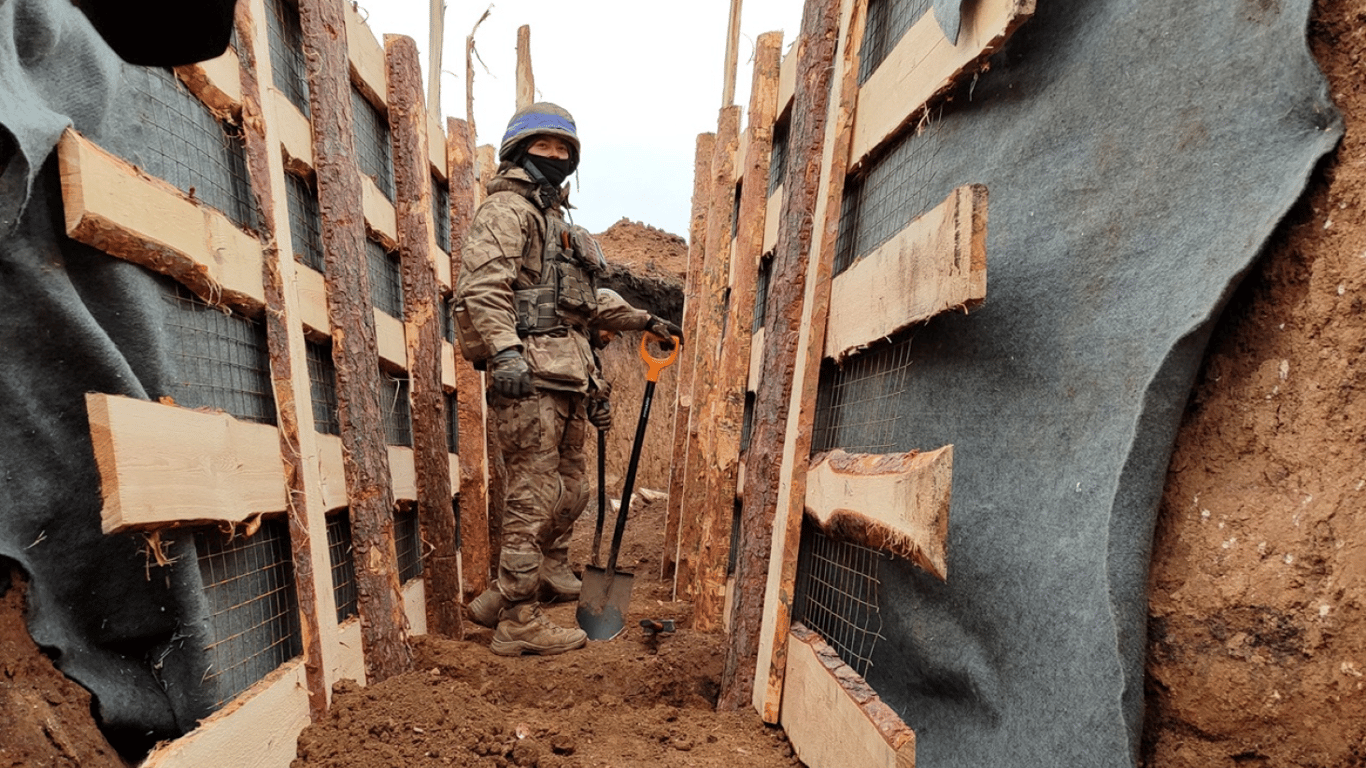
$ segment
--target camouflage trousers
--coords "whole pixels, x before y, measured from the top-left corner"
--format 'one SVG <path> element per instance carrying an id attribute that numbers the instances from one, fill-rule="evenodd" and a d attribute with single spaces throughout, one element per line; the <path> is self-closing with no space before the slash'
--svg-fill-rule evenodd
<path id="1" fill-rule="evenodd" d="M 547 557 L 566 561 L 573 526 L 588 504 L 588 489 L 585 448 L 588 427 L 584 394 L 537 389 L 530 397 L 513 400 L 494 395 L 491 399 L 489 420 L 503 457 L 506 490 L 498 568 L 498 585 L 504 597 L 514 603 L 535 599 L 542 560 Z"/>

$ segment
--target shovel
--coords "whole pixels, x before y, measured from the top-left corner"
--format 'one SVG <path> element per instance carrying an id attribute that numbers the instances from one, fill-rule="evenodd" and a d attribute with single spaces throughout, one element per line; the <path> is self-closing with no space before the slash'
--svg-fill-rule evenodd
<path id="1" fill-rule="evenodd" d="M 626 612 L 629 606 L 633 574 L 616 570 L 636 474 L 655 387 L 662 371 L 676 360 L 679 353 L 680 341 L 675 337 L 672 352 L 664 359 L 652 357 L 646 345 L 650 340 L 663 341 L 661 337 L 648 332 L 641 339 L 640 354 L 648 367 L 647 380 L 622 494 L 620 508 L 616 519 L 606 567 L 596 565 L 596 544 L 593 563 L 585 568 L 576 616 L 579 627 L 593 640 L 612 640 L 624 630 Z M 599 441 L 599 461 L 602 461 L 602 440 Z"/>

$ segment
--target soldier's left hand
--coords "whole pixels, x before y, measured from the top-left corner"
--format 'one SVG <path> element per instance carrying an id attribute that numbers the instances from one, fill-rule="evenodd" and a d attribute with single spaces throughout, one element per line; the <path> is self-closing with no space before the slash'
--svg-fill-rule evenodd
<path id="1" fill-rule="evenodd" d="M 611 403 L 606 397 L 590 399 L 587 404 L 587 417 L 589 422 L 600 431 L 608 431 L 612 424 Z"/>

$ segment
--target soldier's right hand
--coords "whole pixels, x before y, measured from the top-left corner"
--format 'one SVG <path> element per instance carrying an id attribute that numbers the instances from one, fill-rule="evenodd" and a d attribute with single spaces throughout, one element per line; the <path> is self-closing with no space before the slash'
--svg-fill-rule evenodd
<path id="1" fill-rule="evenodd" d="M 520 350 L 516 348 L 509 348 L 498 353 L 490 359 L 489 368 L 491 387 L 495 394 L 512 399 L 517 399 L 529 396 L 532 392 L 532 384 L 529 368 Z"/>

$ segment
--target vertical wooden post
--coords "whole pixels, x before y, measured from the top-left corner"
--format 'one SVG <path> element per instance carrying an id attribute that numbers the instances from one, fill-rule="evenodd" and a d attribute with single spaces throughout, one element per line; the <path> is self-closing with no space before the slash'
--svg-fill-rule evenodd
<path id="1" fill-rule="evenodd" d="M 392 490 L 379 401 L 379 362 L 364 248 L 365 231 L 360 180 L 355 158 L 344 6 L 337 0 L 299 0 L 310 104 L 314 167 L 317 176 L 328 310 L 337 380 L 338 412 L 351 521 L 363 649 L 369 683 L 378 682 L 410 669 L 412 656 L 396 564 Z"/>
<path id="2" fill-rule="evenodd" d="M 490 568 L 494 570 L 501 548 L 501 534 L 506 492 L 506 481 L 502 456 L 495 439 L 485 430 L 485 446 L 487 461 L 487 512 L 490 558 Z M 485 198 L 487 185 L 497 171 L 496 148 L 488 145 L 478 146 L 475 153 L 477 177 L 476 194 L 474 200 L 476 206 Z M 479 392 L 482 397 L 482 386 Z"/>
<path id="3" fill-rule="evenodd" d="M 711 187 L 702 278 L 699 285 L 695 335 L 691 337 L 693 376 L 692 394 L 693 412 L 688 438 L 688 451 L 679 542 L 679 554 L 674 593 L 691 600 L 697 596 L 699 559 L 704 541 L 714 534 L 719 518 L 730 519 L 733 507 L 728 506 L 724 513 L 706 506 L 706 476 L 710 469 L 711 458 L 706 452 L 711 426 L 713 380 L 725 313 L 723 298 L 729 279 L 731 243 L 731 224 L 735 190 L 734 162 L 738 146 L 739 106 L 721 108 L 711 167 Z"/>
<path id="4" fill-rule="evenodd" d="M 261 217 L 260 225 L 266 236 L 263 243 L 263 278 L 266 306 L 264 319 L 279 433 L 281 459 L 284 465 L 289 533 L 300 619 L 300 627 L 310 719 L 317 721 L 327 711 L 328 691 L 323 656 L 319 616 L 323 609 L 319 604 L 303 457 L 300 441 L 300 418 L 294 378 L 295 372 L 306 370 L 302 331 L 296 326 L 291 334 L 291 314 L 284 309 L 287 305 L 276 216 L 276 202 L 272 193 L 272 159 L 283 171 L 278 147 L 272 152 L 262 108 L 255 50 L 256 41 L 249 3 L 237 4 L 236 23 L 239 41 L 236 49 L 240 64 L 243 137 L 252 191 Z M 291 252 L 284 255 L 292 262 Z"/>
<path id="5" fill-rule="evenodd" d="M 430 633 L 457 638 L 463 634 L 458 603 L 461 593 L 446 427 L 446 404 L 441 381 L 441 335 L 436 268 L 433 250 L 432 185 L 416 42 L 407 36 L 385 35 L 390 127 L 395 179 L 397 232 L 404 294 L 404 327 L 409 376 L 418 512 L 423 542 L 432 548 L 424 562 L 427 626 Z"/>
<path id="6" fill-rule="evenodd" d="M 460 438 L 459 455 L 461 478 L 459 503 L 461 549 L 467 586 L 471 593 L 478 594 L 488 588 L 491 563 L 488 512 L 488 481 L 485 424 L 484 391 L 481 374 L 463 356 L 456 354 L 456 395 Z M 476 198 L 473 136 L 467 121 L 448 118 L 447 165 L 451 203 L 450 219 L 452 268 L 452 281 L 458 279 L 461 262 L 460 256 L 473 214 Z"/>
<path id="7" fill-rule="evenodd" d="M 673 579 L 678 558 L 679 533 L 683 502 L 687 461 L 687 436 L 690 432 L 693 373 L 691 349 L 696 332 L 698 301 L 697 292 L 701 282 L 711 183 L 710 167 L 716 138 L 715 134 L 705 133 L 697 137 L 695 149 L 694 182 L 689 238 L 689 253 L 685 289 L 684 311 L 681 325 L 685 332 L 685 353 L 679 357 L 674 415 L 674 445 L 682 452 L 671 465 L 661 579 Z"/>
<path id="8" fill-rule="evenodd" d="M 517 46 L 516 79 L 516 108 L 521 109 L 535 102 L 535 93 L 534 74 L 532 69 L 529 25 L 523 25 L 518 29 Z"/>
<path id="9" fill-rule="evenodd" d="M 726 49 L 722 107 L 728 107 L 734 105 L 738 62 L 738 50 L 739 44 L 742 0 L 731 0 Z"/>
<path id="10" fill-rule="evenodd" d="M 806 0 L 798 48 L 797 71 L 782 212 L 769 291 L 769 311 L 762 357 L 765 384 L 757 391 L 750 445 L 747 456 L 740 552 L 737 568 L 733 633 L 726 666 L 734 673 L 726 704 L 743 701 L 746 670 L 765 684 L 752 690 L 752 701 L 766 722 L 778 723 L 782 673 L 785 667 L 786 634 L 790 621 L 791 593 L 773 594 L 769 590 L 770 552 L 782 548 L 774 557 L 787 558 L 786 541 L 774 541 L 774 514 L 780 514 L 783 534 L 788 526 L 787 509 L 779 506 L 783 476 L 792 478 L 794 461 L 807 459 L 794 453 L 789 444 L 789 416 L 797 357 L 804 321 L 810 322 L 805 304 L 808 263 L 821 188 L 826 129 L 839 26 L 841 0 Z M 750 625 L 755 615 L 763 616 L 759 629 Z M 757 611 L 752 607 L 756 600 L 764 607 Z"/>
<path id="11" fill-rule="evenodd" d="M 715 517 L 711 528 L 703 533 L 698 567 L 699 581 L 694 610 L 694 626 L 705 631 L 721 626 L 731 539 L 730 532 L 737 489 L 739 453 L 752 337 L 748 327 L 753 316 L 757 275 L 763 248 L 770 156 L 776 112 L 782 33 L 770 32 L 758 38 L 749 111 L 749 136 L 742 175 L 729 304 L 723 327 L 728 330 L 723 338 L 710 401 L 711 440 L 706 451 L 711 463 L 707 473 L 704 509 Z"/>
<path id="12" fill-rule="evenodd" d="M 444 0 L 429 0 L 429 68 L 427 98 L 426 99 L 428 114 L 438 116 L 442 113 L 441 106 L 441 81 L 444 40 L 444 15 L 445 5 Z"/>

